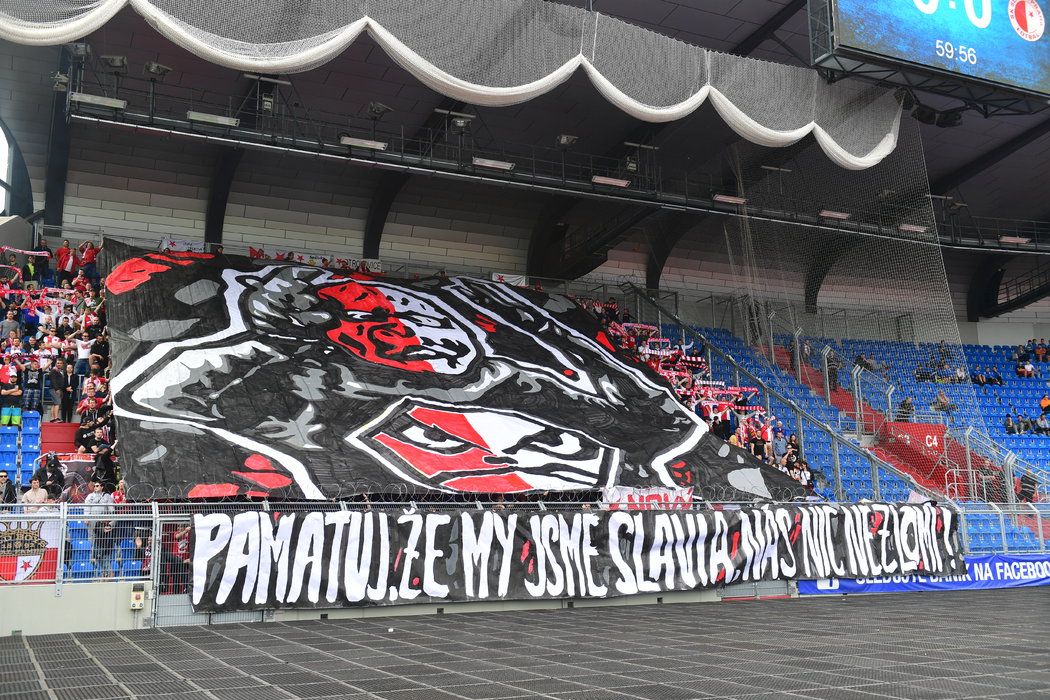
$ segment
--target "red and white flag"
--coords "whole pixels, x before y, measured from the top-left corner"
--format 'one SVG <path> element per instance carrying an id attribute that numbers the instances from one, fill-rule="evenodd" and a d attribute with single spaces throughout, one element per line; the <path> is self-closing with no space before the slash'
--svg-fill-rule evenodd
<path id="1" fill-rule="evenodd" d="M 50 582 L 55 580 L 57 566 L 60 524 L 59 520 L 28 520 L 0 522 L 0 580 L 16 583 L 27 582 Z"/>

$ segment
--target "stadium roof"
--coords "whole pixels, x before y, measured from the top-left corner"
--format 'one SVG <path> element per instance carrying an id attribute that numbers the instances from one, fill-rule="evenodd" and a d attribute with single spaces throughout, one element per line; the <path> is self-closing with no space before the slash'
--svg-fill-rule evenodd
<path id="1" fill-rule="evenodd" d="M 1050 203 L 1046 197 L 1050 173 L 1050 109 L 1034 115 L 986 118 L 967 112 L 960 126 L 949 129 L 923 125 L 922 129 L 931 190 L 935 194 L 950 194 L 968 205 L 971 215 L 1050 220 Z M 806 1 L 800 0 L 578 0 L 554 0 L 566 4 L 592 8 L 677 39 L 705 47 L 798 66 L 805 65 L 810 53 Z M 923 102 L 939 108 L 959 105 L 931 96 L 923 96 Z"/>

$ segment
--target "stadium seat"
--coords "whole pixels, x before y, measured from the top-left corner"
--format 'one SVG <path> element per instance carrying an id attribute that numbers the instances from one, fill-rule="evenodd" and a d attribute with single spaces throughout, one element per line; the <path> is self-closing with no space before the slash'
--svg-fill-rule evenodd
<path id="1" fill-rule="evenodd" d="M 124 578 L 134 578 L 142 576 L 142 560 L 135 560 L 124 560 L 121 569 L 121 573 Z"/>
<path id="2" fill-rule="evenodd" d="M 0 450 L 13 451 L 17 450 L 18 440 L 18 432 L 16 427 L 8 426 L 4 426 L 0 434 Z"/>
<path id="3" fill-rule="evenodd" d="M 71 578 L 76 579 L 86 579 L 95 577 L 95 568 L 89 560 L 76 560 L 70 564 L 69 569 Z"/>
<path id="4" fill-rule="evenodd" d="M 41 418 L 40 413 L 35 411 L 26 411 L 22 413 L 22 421 L 21 423 L 23 434 L 28 426 L 31 430 L 39 435 Z"/>
<path id="5" fill-rule="evenodd" d="M 83 562 L 90 562 L 92 546 L 90 540 L 85 539 L 72 540 L 71 545 L 72 563 Z"/>

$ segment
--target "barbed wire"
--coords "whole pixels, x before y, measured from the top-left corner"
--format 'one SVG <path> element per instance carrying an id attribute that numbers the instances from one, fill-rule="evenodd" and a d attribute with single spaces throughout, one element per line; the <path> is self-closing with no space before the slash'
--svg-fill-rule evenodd
<path id="1" fill-rule="evenodd" d="M 117 509 L 151 512 L 154 502 L 164 512 L 186 511 L 201 512 L 216 508 L 273 509 L 280 503 L 282 508 L 309 509 L 426 508 L 487 509 L 592 509 L 607 506 L 601 491 L 556 491 L 513 494 L 463 493 L 416 489 L 405 483 L 378 484 L 367 481 L 358 481 L 329 487 L 326 500 L 295 499 L 284 494 L 239 494 L 209 497 L 193 496 L 197 487 L 193 485 L 159 485 L 136 483 L 127 488 L 125 502 L 116 504 Z M 799 489 L 775 488 L 760 497 L 726 486 L 713 486 L 694 487 L 691 502 L 670 498 L 643 503 L 630 503 L 632 509 L 668 510 L 711 507 L 720 504 L 759 505 L 769 503 L 797 503 L 823 500 L 818 497 L 801 495 Z M 94 506 L 83 503 L 83 491 L 76 492 L 74 488 L 65 491 L 60 498 L 43 504 L 43 508 L 57 510 L 63 503 L 74 512 L 81 512 Z"/>

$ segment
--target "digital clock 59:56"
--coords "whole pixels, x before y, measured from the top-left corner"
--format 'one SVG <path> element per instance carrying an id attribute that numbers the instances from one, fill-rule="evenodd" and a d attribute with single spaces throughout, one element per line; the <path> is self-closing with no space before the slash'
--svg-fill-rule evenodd
<path id="1" fill-rule="evenodd" d="M 962 45 L 956 46 L 949 42 L 941 40 L 936 40 L 935 45 L 935 49 L 937 56 L 951 60 L 954 59 L 961 63 L 967 63 L 976 66 L 978 58 L 975 48 Z"/>

